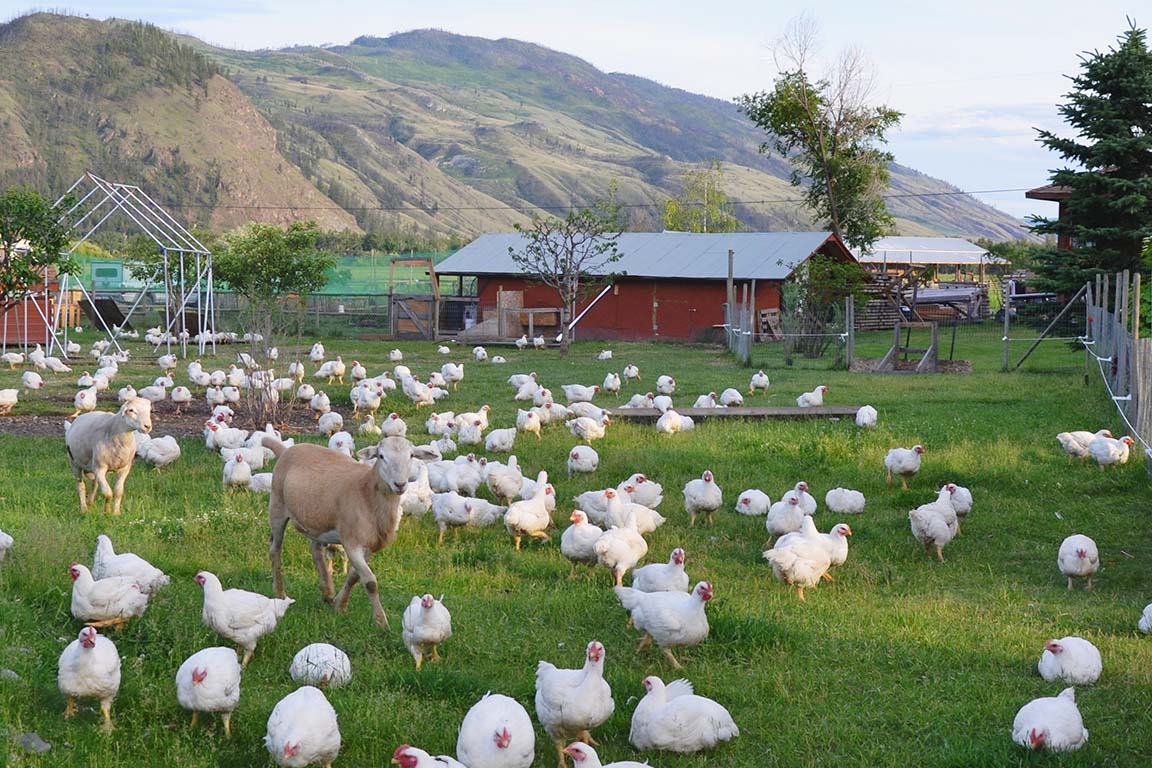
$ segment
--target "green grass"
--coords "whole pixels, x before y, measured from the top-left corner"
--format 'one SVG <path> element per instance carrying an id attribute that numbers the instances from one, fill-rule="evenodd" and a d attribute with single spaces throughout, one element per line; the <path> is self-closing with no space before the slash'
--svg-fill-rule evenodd
<path id="1" fill-rule="evenodd" d="M 660 440 L 651 426 L 617 422 L 597 445 L 602 462 L 597 475 L 568 481 L 562 469 L 572 439 L 562 427 L 517 444 L 525 470 L 549 469 L 561 500 L 642 470 L 665 485 L 667 524 L 649 537 L 651 562 L 679 544 L 687 549 L 690 576 L 714 581 L 710 639 L 679 655 L 698 691 L 729 707 L 742 736 L 712 754 L 639 756 L 626 741 L 642 676 L 680 677 L 657 652 L 634 653 L 636 641 L 602 571 L 572 578 L 557 545 L 530 543 L 517 555 L 502 527 L 462 532 L 437 548 L 432 520 L 405 520 L 396 543 L 373 559 L 393 628 L 375 629 L 364 591 L 355 592 L 347 616 L 322 604 L 303 536 L 289 532 L 284 550 L 288 591 L 297 601 L 274 634 L 262 641 L 246 674 L 230 742 L 215 723 L 192 731 L 175 700 L 172 677 L 184 657 L 220 640 L 200 623 L 201 594 L 191 578 L 199 568 L 217 572 L 225 586 L 270 592 L 265 497 L 223 493 L 219 461 L 196 440 L 184 440 L 185 457 L 161 474 L 139 466 L 129 480 L 122 518 L 79 514 L 61 439 L 1 435 L 0 526 L 19 542 L 0 568 L 0 666 L 20 673 L 19 683 L 0 679 L 0 715 L 10 734 L 34 730 L 54 746 L 46 756 L 28 756 L 0 735 L 0 758 L 21 765 L 131 765 L 242 766 L 271 764 L 260 740 L 273 704 L 294 688 L 286 672 L 293 653 L 311 641 L 333 641 L 352 656 L 353 682 L 331 693 L 345 742 L 338 766 L 386 765 L 397 744 L 412 743 L 436 753 L 454 751 L 457 726 L 470 705 L 489 689 L 531 705 L 537 660 L 577 667 L 589 639 L 604 641 L 618 711 L 596 734 L 605 760 L 646 759 L 663 768 L 718 766 L 1145 766 L 1152 757 L 1147 725 L 1152 706 L 1152 640 L 1136 633 L 1135 622 L 1152 595 L 1152 541 L 1146 521 L 1148 481 L 1141 461 L 1108 472 L 1066 462 L 1053 436 L 1064 428 L 1123 428 L 1100 386 L 1080 383 L 1081 355 L 1047 344 L 1031 371 L 1000 375 L 998 342 L 971 351 L 975 373 L 950 376 L 879 376 L 773 367 L 769 404 L 790 404 L 799 392 L 827 383 L 829 404 L 875 404 L 882 420 L 875 432 L 832 421 L 702 422 L 696 432 Z M 113 637 L 124 660 L 123 684 L 114 708 L 116 733 L 102 737 L 91 701 L 67 724 L 55 682 L 56 658 L 81 627 L 69 615 L 68 563 L 89 560 L 99 533 L 153 561 L 174 577 L 141 618 Z M 869 498 L 867 512 L 854 520 L 849 561 L 802 605 L 763 562 L 764 522 L 721 512 L 714 527 L 688 528 L 680 490 L 707 467 L 714 471 L 729 509 L 742 489 L 759 486 L 775 499 L 799 479 L 807 479 L 821 504 L 816 523 L 823 531 L 836 522 L 823 508 L 823 493 L 835 485 L 858 488 Z M 1102 681 L 1076 693 L 1091 737 L 1083 751 L 1069 756 L 1030 756 L 1009 741 L 1010 722 L 1023 703 L 1063 687 L 1042 682 L 1034 668 L 1045 641 L 1072 633 L 1096 642 L 1105 659 Z M 445 409 L 491 403 L 494 426 L 510 425 L 516 409 L 504 380 L 511 373 L 536 369 L 547 384 L 599 383 L 610 365 L 594 361 L 597 344 L 577 344 L 571 356 L 503 350 L 509 366 L 466 365 L 466 382 Z M 640 365 L 645 389 L 664 371 L 676 375 L 681 399 L 726 386 L 745 387 L 750 373 L 713 348 L 613 343 L 615 371 L 631 360 Z M 949 480 L 971 487 L 977 504 L 942 565 L 926 557 L 909 533 L 906 511 Z M 446 659 L 417 673 L 399 638 L 399 616 L 413 593 L 444 593 L 456 633 L 442 649 Z M 1104 560 L 1095 592 L 1067 592 L 1054 560 L 1059 541 L 1076 531 L 1096 538 Z M 881 460 L 888 447 L 924 443 L 924 468 L 907 493 L 885 487 Z M 330 349 L 381 370 L 390 345 L 348 341 Z M 416 372 L 444 362 L 430 344 L 399 344 Z M 71 408 L 34 398 L 17 409 L 57 419 Z M 140 386 L 155 375 L 154 365 L 128 365 L 124 379 Z M 57 377 L 40 397 L 72 397 L 74 380 Z M 551 768 L 555 758 L 542 730 L 537 732 L 537 765 Z M 408 419 L 414 438 L 423 435 L 423 416 Z M 415 409 L 394 399 L 386 404 L 411 417 Z M 3 371 L 0 387 L 12 386 L 19 374 Z"/>

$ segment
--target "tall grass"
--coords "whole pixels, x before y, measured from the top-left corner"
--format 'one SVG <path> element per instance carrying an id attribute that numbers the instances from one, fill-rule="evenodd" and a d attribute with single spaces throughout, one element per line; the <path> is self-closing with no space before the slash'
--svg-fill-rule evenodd
<path id="1" fill-rule="evenodd" d="M 0 526 L 19 542 L 0 568 L 0 667 L 18 672 L 20 681 L 0 680 L 0 751 L 12 764 L 238 766 L 270 764 L 260 741 L 271 706 L 294 688 L 286 670 L 294 652 L 309 642 L 330 641 L 350 653 L 353 683 L 330 693 L 344 737 L 341 765 L 386 765 L 397 744 L 412 743 L 434 752 L 453 752 L 457 728 L 468 707 L 489 689 L 512 695 L 531 709 L 536 661 L 578 666 L 588 639 L 604 642 L 617 713 L 596 732 L 604 759 L 651 759 L 653 766 L 863 766 L 1146 765 L 1152 756 L 1152 641 L 1134 630 L 1141 608 L 1152 599 L 1152 543 L 1147 518 L 1148 481 L 1140 461 L 1109 471 L 1067 462 L 1053 436 L 1062 429 L 1122 428 L 1100 388 L 1070 374 L 995 374 L 996 346 L 970 376 L 889 376 L 774 369 L 767 404 L 790 404 L 799 392 L 826 383 L 829 403 L 875 405 L 881 426 L 865 433 L 846 421 L 703 421 L 695 432 L 661 440 L 650 425 L 618 421 L 596 446 L 602 459 L 597 475 L 567 480 L 563 464 L 574 439 L 560 426 L 516 444 L 525 473 L 548 469 L 562 501 L 642 470 L 665 485 L 667 524 L 649 537 L 651 562 L 685 546 L 691 578 L 714 581 L 710 639 L 682 654 L 679 674 L 655 651 L 639 654 L 605 572 L 572 570 L 553 544 L 528 543 L 518 555 L 501 527 L 450 535 L 439 548 L 432 520 L 405 520 L 395 544 L 372 559 L 393 628 L 377 630 L 364 592 L 355 592 L 347 616 L 322 604 L 304 538 L 289 532 L 284 551 L 288 592 L 298 600 L 247 669 L 230 741 L 215 723 L 192 731 L 174 698 L 174 670 L 193 651 L 221 641 L 200 623 L 201 593 L 191 578 L 199 568 L 216 571 L 225 585 L 270 593 L 265 497 L 222 492 L 219 461 L 199 440 L 183 439 L 184 457 L 161 474 L 139 465 L 129 479 L 122 518 L 80 514 L 61 439 L 0 434 Z M 141 618 L 113 637 L 124 660 L 123 685 L 113 710 L 118 730 L 104 737 L 91 701 L 68 723 L 55 684 L 56 656 L 81 628 L 69 615 L 68 563 L 89 560 L 99 533 L 151 560 L 174 577 Z M 838 521 L 823 509 L 823 493 L 834 485 L 857 488 L 869 498 L 866 514 L 852 520 L 851 554 L 832 582 L 808 593 L 806 604 L 775 580 L 762 558 L 764 522 L 720 512 L 715 526 L 688 527 L 680 489 L 708 467 L 715 473 L 730 511 L 740 490 L 758 486 L 774 498 L 803 478 L 822 504 L 815 520 L 823 531 Z M 511 365 L 468 364 L 460 393 L 441 406 L 459 411 L 490 402 L 494 427 L 510 426 L 517 406 L 503 380 L 513 372 L 536 370 L 545 384 L 600 383 L 606 371 L 636 361 L 646 390 L 662 372 L 678 378 L 678 401 L 727 386 L 746 387 L 750 373 L 713 348 L 615 343 L 612 363 L 595 362 L 596 345 L 579 343 L 566 361 L 552 352 L 503 351 Z M 1099 684 L 1076 692 L 1091 738 L 1082 752 L 1064 757 L 1028 756 L 1008 738 L 1012 717 L 1026 701 L 1061 689 L 1040 679 L 1034 667 L 1046 640 L 1071 634 L 1087 637 L 1103 652 L 1104 672 Z M 646 674 L 690 678 L 698 691 L 729 707 L 743 734 L 712 754 L 639 756 L 627 743 L 630 717 Z M 976 506 L 941 564 L 924 555 L 909 532 L 906 512 L 950 480 L 972 488 Z M 456 634 L 441 648 L 446 660 L 417 672 L 399 637 L 399 616 L 412 594 L 444 593 Z M 1068 592 L 1054 562 L 1058 543 L 1074 531 L 1095 537 L 1104 561 L 1094 592 Z M 889 447 L 925 444 L 924 467 L 907 492 L 885 486 L 881 459 Z M 331 351 L 382 370 L 389 345 L 340 341 Z M 423 372 L 445 360 L 424 343 L 399 345 L 412 369 Z M 54 746 L 45 756 L 23 754 L 13 736 L 33 729 Z M 393 398 L 384 404 L 401 412 L 419 442 L 425 414 Z M 50 400 L 18 406 L 55 420 L 71 408 Z M 1072 353 L 1053 348 L 1040 364 L 1076 370 Z M 155 375 L 155 365 L 128 365 L 124 378 L 140 386 Z M 74 381 L 57 376 L 40 397 L 72 395 Z M 555 757 L 542 731 L 537 732 L 537 765 L 551 767 Z M 327 389 L 343 410 L 346 388 Z M 0 387 L 12 386 L 19 374 L 4 371 Z"/>

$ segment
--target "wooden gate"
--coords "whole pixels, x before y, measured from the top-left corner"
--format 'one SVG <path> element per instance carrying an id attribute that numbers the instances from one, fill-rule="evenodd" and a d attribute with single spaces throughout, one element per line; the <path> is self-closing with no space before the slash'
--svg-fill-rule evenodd
<path id="1" fill-rule="evenodd" d="M 390 300 L 390 332 L 393 337 L 405 339 L 434 339 L 437 331 L 436 312 L 437 303 L 434 297 L 427 295 L 391 295 Z"/>

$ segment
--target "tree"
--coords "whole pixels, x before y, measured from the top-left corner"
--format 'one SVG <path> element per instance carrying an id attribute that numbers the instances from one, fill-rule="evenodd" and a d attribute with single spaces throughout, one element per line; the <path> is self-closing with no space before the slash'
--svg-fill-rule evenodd
<path id="1" fill-rule="evenodd" d="M 804 201 L 815 216 L 851 247 L 865 249 L 890 230 L 894 222 L 883 197 L 889 178 L 888 164 L 894 157 L 876 146 L 885 142 L 885 131 L 898 124 L 903 114 L 886 106 L 868 105 L 873 76 L 860 51 L 853 49 L 844 50 L 830 74 L 812 79 L 809 60 L 816 44 L 816 26 L 808 17 L 802 16 L 791 23 L 773 52 L 779 73 L 773 90 L 741 96 L 736 100 L 744 113 L 772 137 L 759 148 L 763 153 L 773 150 L 795 165 L 790 180 L 793 186 L 805 188 Z"/>
<path id="2" fill-rule="evenodd" d="M 567 355 L 571 334 L 566 330 L 585 286 L 590 280 L 606 278 L 604 269 L 622 257 L 616 242 L 621 234 L 620 206 L 615 202 L 614 188 L 608 199 L 595 202 L 592 208 L 570 211 L 564 219 L 534 215 L 528 225 L 515 224 L 515 228 L 527 239 L 521 250 L 510 247 L 509 254 L 515 264 L 526 274 L 556 290 L 561 302 L 561 354 Z"/>
<path id="3" fill-rule="evenodd" d="M 0 196 L 0 316 L 19 304 L 32 286 L 44 283 L 44 269 L 55 268 L 59 273 L 78 274 L 78 265 L 67 253 L 71 228 L 64 215 L 72 205 L 71 199 L 62 200 L 57 206 L 51 204 L 34 191 L 11 188 Z"/>
<path id="4" fill-rule="evenodd" d="M 683 191 L 679 197 L 668 199 L 665 204 L 664 228 L 672 231 L 706 233 L 723 233 L 736 231 L 741 224 L 732 212 L 732 206 L 724 189 L 724 171 L 720 161 L 713 159 L 700 169 L 686 171 L 683 175 Z"/>
<path id="5" fill-rule="evenodd" d="M 796 353 L 808 358 L 821 358 L 843 325 L 844 319 L 844 300 L 849 297 L 858 302 L 865 300 L 864 288 L 868 281 L 866 271 L 856 262 L 842 261 L 823 255 L 816 255 L 804 262 L 782 286 L 781 324 L 785 335 L 785 358 L 790 366 Z"/>
<path id="6" fill-rule="evenodd" d="M 1070 190 L 1058 220 L 1031 216 L 1033 232 L 1070 236 L 1074 246 L 1071 250 L 1050 251 L 1042 257 L 1038 272 L 1048 287 L 1071 294 L 1096 274 L 1147 268 L 1149 262 L 1140 254 L 1145 240 L 1152 236 L 1152 54 L 1147 46 L 1146 31 L 1130 23 L 1129 29 L 1119 37 L 1119 45 L 1103 53 L 1095 51 L 1081 55 L 1081 73 L 1072 78 L 1073 89 L 1058 110 L 1079 138 L 1061 138 L 1048 131 L 1038 130 L 1038 141 L 1076 166 L 1052 171 L 1051 181 Z"/>
<path id="7" fill-rule="evenodd" d="M 245 300 L 240 316 L 243 329 L 263 336 L 261 341 L 253 341 L 252 357 L 262 359 L 265 350 L 300 334 L 306 308 L 306 297 L 326 285 L 329 271 L 335 266 L 335 258 L 318 250 L 316 245 L 320 230 L 315 221 L 293 223 L 285 229 L 269 224 L 255 223 L 223 237 L 224 246 L 214 257 L 215 275 Z M 265 376 L 259 402 L 252 402 L 252 412 L 258 414 L 258 424 L 275 418 L 277 402 L 271 396 L 272 376 Z"/>

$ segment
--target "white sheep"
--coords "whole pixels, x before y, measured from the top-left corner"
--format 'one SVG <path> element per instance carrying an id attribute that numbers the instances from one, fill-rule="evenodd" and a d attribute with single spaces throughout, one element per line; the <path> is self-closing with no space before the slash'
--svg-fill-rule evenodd
<path id="1" fill-rule="evenodd" d="M 151 433 L 151 402 L 140 397 L 125 402 L 117 413 L 97 412 L 83 414 L 70 424 L 65 423 L 65 444 L 77 482 L 82 513 L 89 509 L 85 478 L 94 477 L 92 493 L 93 501 L 97 485 L 105 501 L 105 511 L 120 515 L 124 486 L 136 454 L 135 432 Z M 109 485 L 106 474 L 113 470 L 117 475 L 114 488 Z"/>

